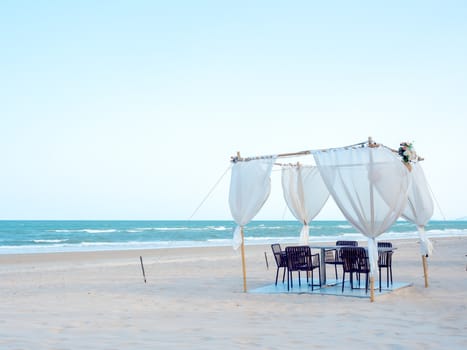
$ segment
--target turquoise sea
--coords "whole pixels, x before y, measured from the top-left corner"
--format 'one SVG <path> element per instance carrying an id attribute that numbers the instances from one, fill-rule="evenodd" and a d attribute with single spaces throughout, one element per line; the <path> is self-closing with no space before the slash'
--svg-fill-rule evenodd
<path id="1" fill-rule="evenodd" d="M 150 249 L 184 247 L 228 246 L 232 244 L 232 236 L 235 225 L 233 221 L 10 221 L 0 221 L 0 254 L 111 250 Z M 253 221 L 245 227 L 245 245 L 279 243 L 298 243 L 301 225 L 298 221 Z M 350 239 L 365 240 L 364 236 L 359 233 L 346 221 L 312 221 L 310 228 L 310 241 L 331 242 L 341 238 Z M 467 236 L 467 221 L 431 221 L 426 228 L 428 237 L 440 237 Z M 397 221 L 380 239 L 417 238 L 417 232 L 414 225 L 405 221 Z"/>

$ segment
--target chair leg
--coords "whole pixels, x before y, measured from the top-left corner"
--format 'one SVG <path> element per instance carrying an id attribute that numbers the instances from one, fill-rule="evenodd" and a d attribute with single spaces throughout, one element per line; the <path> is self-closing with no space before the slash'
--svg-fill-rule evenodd
<path id="1" fill-rule="evenodd" d="M 338 280 L 337 265 L 338 264 L 334 264 L 335 270 L 336 282 Z"/>
<path id="2" fill-rule="evenodd" d="M 381 267 L 379 267 L 378 271 L 379 269 L 379 290 L 381 293 Z"/>
<path id="3" fill-rule="evenodd" d="M 365 293 L 369 292 L 368 291 L 369 279 L 369 275 L 370 274 L 366 273 L 365 288 Z"/>
<path id="4" fill-rule="evenodd" d="M 391 286 L 393 284 L 392 269 L 392 265 L 389 266 L 390 274 Z"/>
<path id="5" fill-rule="evenodd" d="M 285 276 L 286 270 L 288 268 L 284 267 L 283 270 L 283 276 L 282 283 L 284 283 Z"/>
<path id="6" fill-rule="evenodd" d="M 345 271 L 343 271 L 342 287 L 342 294 L 344 291 L 345 277 Z"/>
<path id="7" fill-rule="evenodd" d="M 277 286 L 277 282 L 279 270 L 279 266 L 276 271 L 275 285 Z"/>
<path id="8" fill-rule="evenodd" d="M 318 270 L 319 282 L 319 286 L 321 289 L 321 275 L 320 266 L 318 266 Z M 337 281 L 337 278 L 336 279 Z"/>
<path id="9" fill-rule="evenodd" d="M 313 278 L 314 277 L 313 272 L 313 268 L 311 271 L 311 288 L 313 292 L 314 285 Z"/>

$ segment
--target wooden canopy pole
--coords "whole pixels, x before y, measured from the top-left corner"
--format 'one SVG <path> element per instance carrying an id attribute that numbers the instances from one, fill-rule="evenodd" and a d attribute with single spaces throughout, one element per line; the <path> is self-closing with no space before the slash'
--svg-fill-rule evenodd
<path id="1" fill-rule="evenodd" d="M 424 276 L 425 288 L 428 288 L 428 274 L 427 259 L 426 255 L 422 255 L 423 268 L 424 272 Z"/>
<path id="2" fill-rule="evenodd" d="M 285 153 L 279 154 L 277 156 L 278 158 L 283 157 L 299 156 L 303 155 L 307 155 L 311 154 L 311 151 L 300 151 L 298 152 Z"/>
<path id="3" fill-rule="evenodd" d="M 370 301 L 373 302 L 374 302 L 374 278 L 372 275 L 370 278 Z"/>
<path id="4" fill-rule="evenodd" d="M 242 262 L 243 278 L 243 289 L 245 293 L 247 292 L 246 275 L 246 268 L 245 257 L 244 240 L 244 236 L 243 225 L 241 228 L 241 240 L 242 238 L 241 247 Z"/>
<path id="5" fill-rule="evenodd" d="M 244 246 L 244 230 L 243 226 L 240 227 L 241 239 L 241 247 L 240 245 L 241 251 L 242 262 L 243 282 L 243 290 L 246 294 L 247 291 L 246 274 L 245 249 Z M 236 161 L 240 161 L 242 160 L 241 155 L 239 151 L 237 151 Z"/>
<path id="6" fill-rule="evenodd" d="M 347 146 L 335 148 L 319 149 L 313 150 L 309 150 L 294 152 L 282 153 L 274 155 L 277 158 L 281 158 L 299 156 L 309 155 L 316 151 L 329 151 L 334 149 L 347 148 L 359 146 L 362 146 L 369 143 L 367 141 Z M 237 156 L 232 156 L 231 159 L 232 162 L 243 161 L 247 161 L 259 159 L 272 157 L 272 155 L 266 155 L 250 157 L 243 158 L 240 156 L 240 152 L 237 152 Z M 374 143 L 370 136 L 369 140 L 371 141 L 370 147 L 379 147 L 381 144 Z"/>
<path id="7" fill-rule="evenodd" d="M 370 280 L 370 301 L 374 303 L 374 273 L 373 269 L 371 269 Z M 370 202 L 373 203 L 374 199 L 374 188 L 372 184 L 370 184 L 369 192 L 370 196 Z M 374 143 L 371 136 L 369 137 L 368 138 L 368 144 L 370 147 L 374 147 Z M 375 217 L 373 204 L 372 206 L 371 204 L 371 216 L 372 220 Z M 371 152 L 370 153 L 370 164 L 374 163 L 373 162 L 373 156 Z M 370 269 L 372 265 L 373 264 L 370 264 Z M 368 243 L 369 243 L 370 246 L 370 240 Z M 376 246 L 376 243 L 373 244 Z M 374 237 L 373 240 L 374 242 Z"/>

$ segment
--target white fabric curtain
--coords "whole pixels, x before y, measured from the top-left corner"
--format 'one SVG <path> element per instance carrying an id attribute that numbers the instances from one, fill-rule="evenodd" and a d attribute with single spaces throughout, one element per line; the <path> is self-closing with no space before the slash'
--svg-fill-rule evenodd
<path id="1" fill-rule="evenodd" d="M 309 238 L 309 224 L 315 216 L 319 213 L 329 197 L 329 192 L 321 176 L 317 167 L 309 166 L 284 166 L 282 169 L 282 183 L 283 195 L 289 209 L 298 221 L 304 224 L 300 233 L 300 244 L 308 244 Z"/>
<path id="2" fill-rule="evenodd" d="M 407 202 L 407 194 L 410 180 L 408 170 L 402 163 L 391 151 L 384 147 L 362 147 L 358 148 L 338 149 L 313 152 L 314 158 L 330 193 L 345 217 L 353 226 L 368 238 L 368 248 L 372 276 L 377 270 L 377 247 L 375 238 L 387 230 L 400 216 Z"/>
<path id="3" fill-rule="evenodd" d="M 235 250 L 240 246 L 242 241 L 241 236 L 241 228 L 250 222 L 263 206 L 267 199 L 270 193 L 271 184 L 270 177 L 272 167 L 275 161 L 276 157 L 245 161 L 240 161 L 233 164 L 231 174 L 231 179 L 229 197 L 229 205 L 232 216 L 237 225 L 234 231 L 233 240 L 233 246 Z"/>
<path id="4" fill-rule="evenodd" d="M 425 175 L 420 163 L 416 163 L 412 165 L 412 171 L 409 173 L 412 180 L 408 195 L 408 202 L 402 216 L 409 221 L 417 225 L 420 239 L 420 249 L 422 255 L 431 255 L 433 250 L 432 242 L 426 237 L 425 230 L 425 225 L 428 223 L 432 216 L 434 211 L 434 206 Z"/>

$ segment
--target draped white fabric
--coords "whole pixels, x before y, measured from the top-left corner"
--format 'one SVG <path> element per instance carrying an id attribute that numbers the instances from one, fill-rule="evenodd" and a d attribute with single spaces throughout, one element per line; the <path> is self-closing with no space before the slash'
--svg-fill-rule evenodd
<path id="1" fill-rule="evenodd" d="M 300 244 L 308 244 L 309 236 L 309 224 L 315 216 L 319 213 L 329 197 L 329 192 L 321 176 L 317 167 L 309 166 L 284 166 L 282 169 L 282 183 L 283 195 L 288 207 L 297 220 L 303 224 L 300 235 Z"/>
<path id="2" fill-rule="evenodd" d="M 416 163 L 412 165 L 412 170 L 409 175 L 412 179 L 412 183 L 408 195 L 408 203 L 402 215 L 407 220 L 417 225 L 420 239 L 420 249 L 422 255 L 432 255 L 433 247 L 431 241 L 426 236 L 424 227 L 428 223 L 432 216 L 434 211 L 434 206 L 425 175 L 420 163 Z"/>
<path id="3" fill-rule="evenodd" d="M 273 164 L 274 164 L 276 157 L 270 158 L 236 162 L 232 165 L 229 199 L 230 210 L 233 218 L 237 225 L 233 237 L 233 246 L 236 250 L 241 244 L 241 228 L 250 222 L 259 211 L 269 196 L 271 187 L 270 176 Z"/>
<path id="4" fill-rule="evenodd" d="M 368 238 L 368 248 L 372 276 L 377 270 L 377 247 L 375 238 L 387 230 L 400 216 L 407 202 L 407 194 L 410 180 L 408 170 L 392 152 L 384 147 L 371 148 L 366 146 L 361 148 L 335 149 L 324 151 L 314 151 L 313 156 L 330 193 L 346 218 L 353 226 Z"/>

